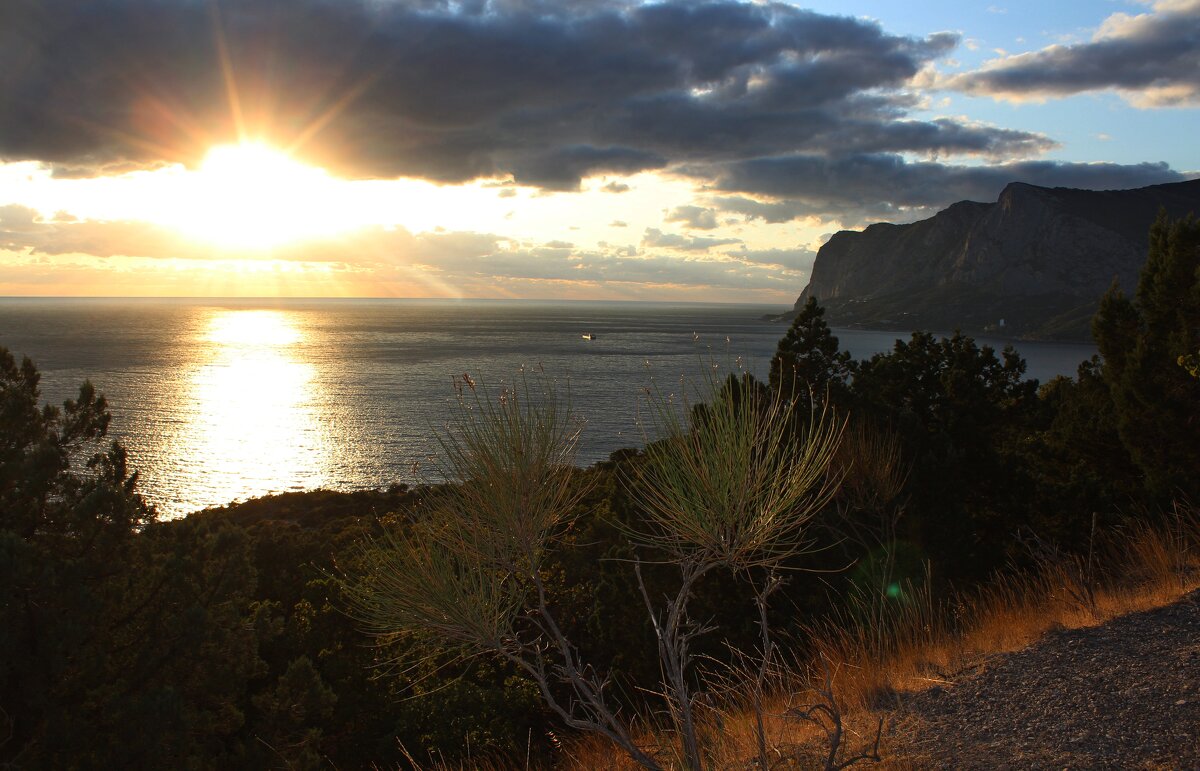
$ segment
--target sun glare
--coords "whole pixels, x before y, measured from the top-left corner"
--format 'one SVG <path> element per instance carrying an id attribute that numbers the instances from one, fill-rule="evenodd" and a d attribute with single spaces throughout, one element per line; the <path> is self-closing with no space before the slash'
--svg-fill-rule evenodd
<path id="1" fill-rule="evenodd" d="M 265 310 L 248 310 L 237 312 L 226 312 L 213 318 L 206 338 L 208 342 L 225 346 L 247 346 L 260 348 L 289 345 L 301 341 L 302 335 L 280 312 Z"/>
<path id="2" fill-rule="evenodd" d="M 172 224 L 190 237 L 227 249 L 264 250 L 303 240 L 334 234 L 353 225 L 355 213 L 338 200 L 335 181 L 323 170 L 308 166 L 269 146 L 257 142 L 213 147 L 199 168 L 190 174 L 175 207 Z"/>

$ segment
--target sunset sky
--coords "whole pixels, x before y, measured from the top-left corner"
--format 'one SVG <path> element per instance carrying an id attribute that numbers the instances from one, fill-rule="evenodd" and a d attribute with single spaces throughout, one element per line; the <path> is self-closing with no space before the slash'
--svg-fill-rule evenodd
<path id="1" fill-rule="evenodd" d="M 816 249 L 830 233 L 875 222 L 918 220 L 959 199 L 992 201 L 1009 181 L 1106 190 L 1177 181 L 1200 175 L 1200 0 L 1088 1 L 716 3 L 565 0 L 5 0 L 0 9 L 0 295 L 483 297 L 791 302 L 805 285 Z"/>

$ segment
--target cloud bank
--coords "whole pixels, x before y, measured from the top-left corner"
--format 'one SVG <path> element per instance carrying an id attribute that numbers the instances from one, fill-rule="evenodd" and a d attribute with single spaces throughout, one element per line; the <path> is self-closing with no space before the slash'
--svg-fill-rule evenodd
<path id="1" fill-rule="evenodd" d="M 618 2 L 397 2 L 393 0 L 92 0 L 15 0 L 0 15 L 0 158 L 54 163 L 59 174 L 85 175 L 133 165 L 196 160 L 211 144 L 235 140 L 240 133 L 262 134 L 344 174 L 377 178 L 408 176 L 446 182 L 509 176 L 519 183 L 557 190 L 577 190 L 581 177 L 803 152 L 840 154 L 892 152 L 1008 156 L 1033 154 L 1053 145 L 1044 135 L 952 121 L 906 119 L 912 98 L 903 87 L 923 66 L 954 48 L 957 37 L 943 32 L 922 38 L 891 35 L 872 22 L 809 12 L 781 4 L 672 0 L 645 6 Z"/>
<path id="2" fill-rule="evenodd" d="M 1137 107 L 1200 106 L 1200 0 L 1159 0 L 1149 13 L 1134 15 L 1118 13 L 1108 17 L 1089 42 L 1072 45 L 1054 45 L 1038 51 L 1000 58 L 989 63 L 979 70 L 950 78 L 944 85 L 970 93 L 1017 101 L 1046 98 L 1100 90 L 1116 90 Z"/>

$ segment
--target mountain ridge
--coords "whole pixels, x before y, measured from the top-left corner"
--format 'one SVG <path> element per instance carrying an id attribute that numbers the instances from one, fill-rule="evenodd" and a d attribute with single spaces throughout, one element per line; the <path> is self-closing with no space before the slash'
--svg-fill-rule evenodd
<path id="1" fill-rule="evenodd" d="M 1090 320 L 1102 295 L 1115 279 L 1126 292 L 1132 292 L 1147 252 L 1149 228 L 1161 208 L 1172 218 L 1200 212 L 1200 179 L 1123 190 L 1095 191 L 1011 182 L 993 203 L 960 201 L 924 220 L 906 224 L 875 223 L 860 231 L 838 231 L 819 249 L 809 282 L 796 302 L 797 311 L 811 296 L 822 302 L 832 325 L 887 329 L 937 329 L 1047 339 L 1089 339 Z"/>

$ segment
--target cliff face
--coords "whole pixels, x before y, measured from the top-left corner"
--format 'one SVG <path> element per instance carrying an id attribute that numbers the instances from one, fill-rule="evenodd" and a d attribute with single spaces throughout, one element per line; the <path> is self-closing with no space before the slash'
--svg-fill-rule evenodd
<path id="1" fill-rule="evenodd" d="M 835 234 L 818 252 L 810 282 L 796 303 L 798 309 L 811 296 L 818 297 L 833 325 L 998 332 L 1014 336 L 1088 339 L 1088 324 L 1100 298 L 1116 277 L 1126 291 L 1133 291 L 1147 251 L 1149 228 L 1161 207 L 1173 218 L 1200 211 L 1200 180 L 1119 191 L 1091 191 L 1011 183 L 994 203 L 959 202 L 926 220 L 906 225 L 874 224 L 860 232 L 844 231 Z"/>

